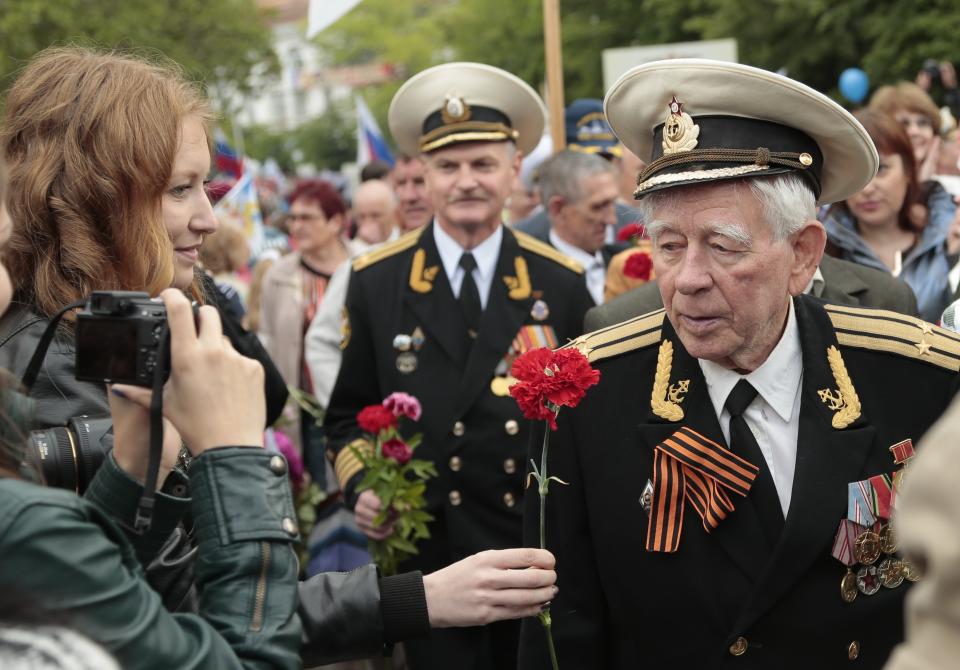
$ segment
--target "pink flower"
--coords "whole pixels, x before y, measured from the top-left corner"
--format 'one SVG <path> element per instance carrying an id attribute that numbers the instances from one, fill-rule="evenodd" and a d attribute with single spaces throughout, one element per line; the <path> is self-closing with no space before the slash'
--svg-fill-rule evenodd
<path id="1" fill-rule="evenodd" d="M 387 396 L 383 402 L 383 406 L 389 410 L 397 417 L 404 416 L 414 421 L 418 421 L 422 413 L 422 409 L 418 400 L 413 396 L 403 392 L 394 392 Z"/>
<path id="2" fill-rule="evenodd" d="M 383 443 L 382 448 L 382 453 L 385 458 L 389 458 L 394 460 L 402 466 L 411 459 L 413 452 L 411 448 L 405 442 L 398 438 L 391 438 Z"/>

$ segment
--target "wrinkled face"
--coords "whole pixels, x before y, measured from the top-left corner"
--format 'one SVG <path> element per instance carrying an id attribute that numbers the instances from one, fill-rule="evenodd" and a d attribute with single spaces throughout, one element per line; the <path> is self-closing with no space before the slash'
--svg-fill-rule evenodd
<path id="1" fill-rule="evenodd" d="M 654 266 L 667 314 L 685 348 L 692 356 L 713 361 L 730 369 L 753 370 L 765 360 L 779 340 L 786 321 L 790 296 L 801 293 L 811 278 L 824 244 L 820 238 L 819 251 L 809 269 L 804 264 L 805 254 L 790 240 L 774 241 L 771 228 L 763 221 L 761 207 L 747 187 L 735 183 L 683 188 L 680 197 L 669 198 L 655 210 L 654 221 L 647 229 L 654 238 Z M 806 226 L 820 226 L 815 221 Z"/>
<path id="2" fill-rule="evenodd" d="M 520 152 L 507 142 L 467 142 L 440 149 L 430 153 L 426 158 L 426 175 L 428 191 L 439 225 L 444 227 L 474 230 L 483 228 L 492 229 L 500 223 L 505 202 L 510 193 L 513 180 L 519 172 Z"/>
<path id="3" fill-rule="evenodd" d="M 406 232 L 419 228 L 429 223 L 433 216 L 433 210 L 428 197 L 425 176 L 425 165 L 418 157 L 408 160 L 398 160 L 391 173 L 390 180 L 399 203 L 399 212 L 402 230 Z"/>
<path id="4" fill-rule="evenodd" d="M 339 237 L 342 228 L 343 218 L 340 213 L 329 219 L 325 215 L 319 202 L 302 197 L 297 199 L 291 204 L 288 216 L 289 231 L 295 242 L 297 250 L 305 254 L 311 254 L 319 251 L 332 244 L 339 244 Z"/>
<path id="5" fill-rule="evenodd" d="M 567 242 L 591 254 L 601 249 L 605 243 L 607 229 L 616 223 L 615 203 L 618 196 L 616 176 L 611 172 L 592 175 L 581 180 L 580 191 L 583 195 L 579 200 L 561 203 L 559 210 L 553 217 L 553 224 L 558 235 Z"/>
<path id="6" fill-rule="evenodd" d="M 929 118 L 925 115 L 904 110 L 900 110 L 894 114 L 895 118 L 905 129 L 911 142 L 914 152 L 914 158 L 918 165 L 922 163 L 930 149 L 934 136 L 934 129 Z"/>
<path id="7" fill-rule="evenodd" d="M 214 232 L 217 227 L 217 221 L 204 187 L 205 181 L 210 170 L 210 155 L 205 128 L 199 118 L 187 117 L 181 126 L 181 142 L 174 159 L 172 175 L 161 201 L 162 219 L 173 245 L 175 255 L 174 262 L 175 270 L 173 287 L 187 289 L 193 281 L 194 267 L 199 259 L 199 251 L 204 235 Z"/>
<path id="8" fill-rule="evenodd" d="M 874 226 L 879 227 L 896 225 L 897 219 L 906 196 L 909 180 L 904 167 L 902 157 L 898 154 L 881 154 L 879 168 L 877 174 L 864 189 L 848 199 L 846 203 L 851 213 L 856 219 L 859 226 Z"/>

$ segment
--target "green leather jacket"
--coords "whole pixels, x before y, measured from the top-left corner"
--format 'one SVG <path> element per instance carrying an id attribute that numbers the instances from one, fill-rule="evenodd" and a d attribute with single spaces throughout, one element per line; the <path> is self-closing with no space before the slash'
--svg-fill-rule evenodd
<path id="1" fill-rule="evenodd" d="M 97 473 L 84 500 L 67 491 L 45 488 L 20 480 L 0 479 L 0 588 L 10 587 L 37 599 L 38 604 L 66 617 L 69 624 L 110 650 L 125 669 L 220 668 L 300 668 L 301 625 L 297 613 L 297 562 L 290 545 L 294 538 L 287 531 L 294 516 L 285 464 L 263 449 L 226 447 L 202 453 L 190 466 L 191 500 L 158 493 L 152 529 L 141 537 L 124 533 L 112 519 L 131 526 L 141 487 L 119 469 L 111 455 Z M 159 596 L 145 583 L 141 562 L 157 552 L 189 506 L 194 520 L 197 549 L 195 575 L 200 594 L 200 614 L 172 614 L 165 610 Z"/>

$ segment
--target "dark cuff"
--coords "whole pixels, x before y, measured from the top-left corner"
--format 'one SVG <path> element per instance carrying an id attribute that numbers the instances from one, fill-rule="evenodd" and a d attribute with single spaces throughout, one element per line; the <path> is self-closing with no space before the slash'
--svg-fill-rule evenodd
<path id="1" fill-rule="evenodd" d="M 198 545 L 211 544 L 215 547 L 246 541 L 268 541 L 291 542 L 299 536 L 286 464 L 282 457 L 257 447 L 221 447 L 206 451 L 192 461 L 189 469 L 196 533 Z"/>
<path id="2" fill-rule="evenodd" d="M 171 472 L 161 490 L 156 493 L 151 527 L 149 531 L 142 535 L 133 532 L 134 520 L 138 504 L 143 491 L 143 485 L 120 468 L 110 451 L 83 496 L 106 513 L 119 525 L 124 528 L 141 562 L 147 562 L 153 558 L 165 543 L 174 529 L 189 509 L 191 498 L 169 495 L 170 491 L 187 492 L 187 480 L 181 473 Z"/>
<path id="3" fill-rule="evenodd" d="M 430 630 L 430 626 L 422 573 L 415 571 L 380 579 L 381 610 L 383 621 L 385 643 L 390 644 L 409 639 L 426 636 Z"/>

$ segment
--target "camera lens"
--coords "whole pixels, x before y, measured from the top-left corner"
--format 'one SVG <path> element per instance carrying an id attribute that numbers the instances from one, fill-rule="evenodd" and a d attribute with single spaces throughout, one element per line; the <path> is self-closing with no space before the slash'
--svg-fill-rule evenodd
<path id="1" fill-rule="evenodd" d="M 111 417 L 98 417 L 79 416 L 70 419 L 66 426 L 31 431 L 28 449 L 28 459 L 41 475 L 44 483 L 48 486 L 72 490 L 79 494 L 84 492 L 103 461 L 110 444 L 104 444 L 103 438 L 112 426 Z"/>

